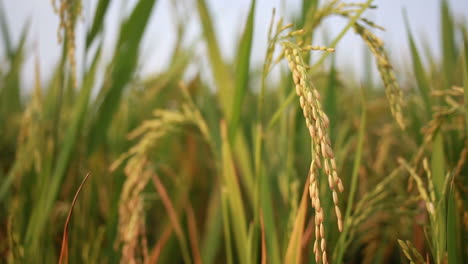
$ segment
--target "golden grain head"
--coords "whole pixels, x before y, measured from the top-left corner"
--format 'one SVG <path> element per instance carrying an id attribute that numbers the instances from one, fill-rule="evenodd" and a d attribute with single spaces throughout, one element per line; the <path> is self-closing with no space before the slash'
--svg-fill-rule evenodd
<path id="1" fill-rule="evenodd" d="M 324 217 L 323 210 L 321 206 L 316 169 L 322 168 L 327 176 L 328 182 L 333 195 L 338 228 L 341 231 L 343 227 L 342 219 L 338 204 L 338 195 L 335 190 L 336 186 L 341 193 L 343 190 L 343 186 L 337 174 L 335 158 L 327 130 L 329 126 L 330 121 L 328 117 L 323 111 L 320 102 L 320 94 L 315 88 L 310 80 L 306 70 L 307 66 L 302 59 L 300 51 L 309 50 L 329 51 L 330 52 L 335 50 L 319 46 L 308 46 L 304 49 L 295 44 L 287 42 L 282 43 L 286 60 L 293 76 L 296 92 L 299 98 L 299 103 L 304 115 L 306 125 L 312 140 L 313 147 L 311 167 L 309 173 L 310 180 L 309 193 L 312 205 L 315 210 L 315 223 L 317 231 L 315 245 L 318 245 L 319 238 L 321 241 L 321 247 L 314 247 L 314 253 L 318 259 L 322 259 L 323 263 L 327 262 L 326 251 L 325 233 L 323 223 Z"/>

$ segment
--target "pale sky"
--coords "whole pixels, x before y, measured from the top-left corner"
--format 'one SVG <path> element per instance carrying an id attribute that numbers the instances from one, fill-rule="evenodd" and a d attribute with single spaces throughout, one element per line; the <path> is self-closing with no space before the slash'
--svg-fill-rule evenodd
<path id="1" fill-rule="evenodd" d="M 422 41 L 427 41 L 436 53 L 440 48 L 440 29 L 439 8 L 441 0 L 375 0 L 378 9 L 365 12 L 365 16 L 387 29 L 377 34 L 386 42 L 392 56 L 391 59 L 396 61 L 409 55 L 405 28 L 402 13 L 403 7 L 407 10 L 412 31 L 416 36 L 420 48 Z M 50 0 L 1 0 L 5 8 L 14 44 L 18 39 L 22 28 L 28 19 L 32 21 L 29 35 L 27 60 L 23 78 L 26 87 L 33 79 L 33 59 L 37 53 L 40 59 L 41 71 L 43 76 L 49 77 L 54 66 L 59 58 L 60 50 L 57 39 L 58 16 L 53 12 Z M 142 66 L 143 74 L 161 71 L 167 65 L 175 37 L 174 22 L 171 9 L 171 0 L 158 0 L 142 44 Z M 207 0 L 215 22 L 217 36 L 226 59 L 232 59 L 236 42 L 243 28 L 251 0 L 224 1 L 220 0 Z M 301 0 L 258 0 L 256 10 L 254 40 L 251 64 L 256 65 L 262 64 L 265 52 L 267 31 L 273 7 L 277 8 L 277 15 L 285 16 L 285 23 L 290 22 L 292 15 L 299 12 Z M 348 68 L 352 65 L 363 65 L 362 42 L 351 30 L 337 47 L 337 65 Z M 114 0 L 111 4 L 111 12 L 107 15 L 105 41 L 108 45 L 106 57 L 110 58 L 116 37 L 119 18 L 126 15 L 136 1 Z M 78 64 L 82 63 L 82 50 L 84 39 L 84 27 L 89 27 L 97 0 L 84 1 L 83 17 L 77 30 L 78 48 L 77 58 Z M 346 20 L 338 17 L 327 20 L 318 33 L 315 45 L 327 45 L 321 37 L 327 29 L 330 40 L 345 26 Z M 191 11 L 186 20 L 189 30 L 189 40 L 200 39 L 201 31 L 195 5 L 196 1 L 183 0 Z M 468 12 L 468 0 L 449 0 L 450 7 L 458 17 L 464 16 L 467 24 Z M 199 56 L 204 56 L 204 42 L 197 41 Z M 0 41 L 0 56 L 3 56 L 4 47 Z M 363 70 L 358 66 L 353 69 L 359 72 Z"/>

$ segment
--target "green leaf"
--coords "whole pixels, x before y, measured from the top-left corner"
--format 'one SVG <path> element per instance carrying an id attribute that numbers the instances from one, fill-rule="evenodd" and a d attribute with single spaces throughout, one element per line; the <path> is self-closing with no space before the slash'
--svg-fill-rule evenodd
<path id="1" fill-rule="evenodd" d="M 229 125 L 229 134 L 230 142 L 234 142 L 236 133 L 239 125 L 240 118 L 242 111 L 242 107 L 245 95 L 248 88 L 248 84 L 250 68 L 250 62 L 252 43 L 253 36 L 254 30 L 254 16 L 255 12 L 256 0 L 252 0 L 250 10 L 247 19 L 243 35 L 240 42 L 240 46 L 238 51 L 236 63 L 235 87 L 232 108 L 232 118 Z"/>
<path id="2" fill-rule="evenodd" d="M 149 20 L 154 5 L 157 0 L 140 0 L 136 5 L 128 19 L 122 24 L 114 57 L 111 69 L 109 88 L 104 87 L 101 92 L 101 102 L 97 108 L 97 116 L 92 125 L 90 133 L 88 153 L 92 153 L 100 143 L 104 142 L 107 131 L 112 119 L 120 104 L 120 100 L 124 89 L 131 79 L 136 68 L 139 54 L 139 46 Z"/>
<path id="3" fill-rule="evenodd" d="M 441 3 L 441 21 L 442 43 L 442 49 L 443 65 L 445 80 L 445 88 L 449 88 L 452 84 L 453 79 L 453 75 L 457 63 L 457 59 L 455 39 L 455 29 L 453 20 L 453 16 L 451 15 L 449 6 L 447 0 L 443 0 Z"/>
<path id="4" fill-rule="evenodd" d="M 224 188 L 222 192 L 221 193 L 222 207 L 223 217 L 224 239 L 226 249 L 226 253 L 227 263 L 229 264 L 233 264 L 232 242 L 230 227 L 231 227 L 230 221 L 229 210 L 228 197 L 227 193 Z"/>
<path id="5" fill-rule="evenodd" d="M 216 259 L 216 255 L 220 246 L 221 242 L 221 234 L 222 226 L 224 218 L 223 219 L 225 211 L 221 212 L 225 205 L 223 200 L 222 202 L 219 196 L 220 196 L 218 189 L 214 189 L 210 194 L 210 200 L 207 207 L 207 215 L 204 227 L 205 227 L 204 238 L 203 236 L 202 243 L 201 252 L 202 258 L 202 262 L 208 264 L 215 263 Z M 221 201 L 222 203 L 224 203 L 220 206 Z"/>
<path id="6" fill-rule="evenodd" d="M 197 0 L 197 7 L 203 29 L 205 39 L 207 46 L 208 54 L 216 86 L 217 86 L 220 105 L 229 124 L 232 117 L 233 101 L 232 99 L 234 95 L 234 82 L 228 68 L 223 60 L 219 46 L 216 38 L 212 20 L 207 6 L 205 0 Z"/>
<path id="7" fill-rule="evenodd" d="M 433 174 L 434 187 L 436 194 L 436 199 L 442 199 L 443 191 L 445 180 L 445 160 L 443 140 L 443 136 L 441 131 L 438 131 L 434 137 L 433 141 L 431 161 L 431 170 Z"/>
<path id="8" fill-rule="evenodd" d="M 457 221 L 457 212 L 455 196 L 455 188 L 454 183 L 452 178 L 452 182 L 449 185 L 449 189 L 447 201 L 447 228 L 446 226 L 447 234 L 447 243 L 448 263 L 465 263 L 461 259 L 462 253 L 459 251 L 463 249 L 459 247 L 459 234 L 460 230 L 464 230 L 462 226 L 458 226 Z"/>
<path id="9" fill-rule="evenodd" d="M 93 42 L 93 41 L 98 34 L 98 33 L 102 31 L 104 18 L 107 12 L 110 1 L 111 0 L 100 0 L 98 3 L 94 16 L 93 22 L 91 28 L 88 32 L 86 38 L 86 49 L 90 49 L 89 48 Z"/>
<path id="10" fill-rule="evenodd" d="M 262 168 L 260 171 L 261 175 L 257 175 L 257 177 L 260 176 L 259 182 L 260 184 L 259 188 L 260 194 L 260 208 L 257 209 L 257 215 L 260 211 L 263 216 L 265 233 L 267 250 L 268 258 L 270 263 L 276 264 L 280 263 L 281 258 L 280 253 L 279 247 L 278 232 L 277 227 L 275 223 L 275 208 L 273 198 L 273 193 L 271 185 L 271 180 L 269 176 L 264 174 L 265 168 Z M 259 166 L 263 166 L 263 163 Z"/>
<path id="11" fill-rule="evenodd" d="M 425 73 L 425 70 L 420 57 L 419 53 L 412 35 L 408 20 L 406 9 L 403 13 L 409 41 L 413 64 L 413 71 L 415 75 L 418 87 L 424 101 L 426 114 L 428 119 L 430 119 L 432 115 L 432 106 L 430 94 L 430 87 L 428 79 Z"/>
<path id="12" fill-rule="evenodd" d="M 19 112 L 21 109 L 21 100 L 20 96 L 21 84 L 21 74 L 23 67 L 25 52 L 25 46 L 27 37 L 27 33 L 29 29 L 29 23 L 26 23 L 23 28 L 20 38 L 19 42 L 16 48 L 10 48 L 9 61 L 9 70 L 6 74 L 3 87 L 0 85 L 0 113 L 6 114 L 11 113 Z M 9 43 L 4 43 L 7 45 Z M 1 30 L 3 31 L 7 29 Z"/>
<path id="13" fill-rule="evenodd" d="M 443 259 L 443 255 L 446 249 L 446 226 L 445 221 L 446 217 L 445 212 L 445 199 L 444 195 L 445 177 L 445 160 L 443 140 L 443 136 L 441 131 L 438 131 L 434 137 L 432 145 L 431 166 L 433 184 L 436 197 L 436 200 L 439 201 L 436 214 L 437 220 L 435 228 L 436 232 L 434 239 L 436 256 L 437 260 L 440 261 Z"/>
<path id="14" fill-rule="evenodd" d="M 299 208 L 296 215 L 293 228 L 291 233 L 289 237 L 289 241 L 287 247 L 285 255 L 284 263 L 301 263 L 301 258 L 302 256 L 301 251 L 302 247 L 301 244 L 303 240 L 304 231 L 304 227 L 306 219 L 307 211 L 309 205 L 308 200 L 309 181 L 306 181 Z"/>
<path id="15" fill-rule="evenodd" d="M 303 40 L 305 44 L 311 44 L 312 42 L 313 35 L 315 32 L 313 26 L 314 28 L 314 21 L 315 21 L 314 17 L 316 13 L 319 1 L 317 0 L 303 0 L 302 3 L 302 9 L 301 7 L 302 12 L 301 15 L 300 20 L 297 26 L 297 30 L 302 28 L 306 31 L 304 32 L 310 32 L 304 36 Z M 309 53 L 308 53 L 304 55 L 304 61 L 309 62 L 311 54 Z"/>
<path id="16" fill-rule="evenodd" d="M 227 194 L 230 214 L 229 214 L 232 218 L 231 222 L 232 224 L 232 231 L 234 234 L 234 238 L 240 263 L 250 263 L 249 254 L 248 241 L 247 224 L 246 213 L 239 183 L 233 161 L 232 153 L 228 138 L 226 125 L 222 122 L 221 126 L 222 144 L 222 163 L 223 183 L 224 189 Z"/>
<path id="17" fill-rule="evenodd" d="M 11 36 L 9 31 L 9 27 L 6 15 L 4 9 L 3 1 L 0 1 L 0 28 L 3 41 L 3 43 L 5 46 L 5 50 L 9 58 L 10 57 L 11 57 L 13 53 L 13 50 L 11 40 Z"/>
<path id="18" fill-rule="evenodd" d="M 464 106 L 465 112 L 466 128 L 466 136 L 468 136 L 468 37 L 465 33 L 464 44 L 464 66 L 463 76 L 464 90 Z"/>
<path id="19" fill-rule="evenodd" d="M 367 116 L 366 111 L 367 111 L 365 98 L 363 88 L 362 90 L 363 92 L 361 98 L 362 106 L 360 123 L 358 135 L 357 148 L 355 153 L 352 173 L 351 177 L 351 181 L 345 214 L 343 220 L 344 224 L 343 231 L 340 235 L 339 240 L 333 254 L 334 258 L 334 263 L 343 263 L 343 259 L 346 248 L 348 244 L 347 241 L 347 237 L 349 232 L 350 224 L 349 220 L 351 216 L 352 211 L 357 188 L 359 169 L 361 165 L 361 161 L 362 157 L 364 141 L 366 132 L 366 122 Z"/>

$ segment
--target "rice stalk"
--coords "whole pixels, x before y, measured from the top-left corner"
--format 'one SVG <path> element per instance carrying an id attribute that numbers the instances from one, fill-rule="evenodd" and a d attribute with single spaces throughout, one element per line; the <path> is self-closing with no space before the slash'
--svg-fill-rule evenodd
<path id="1" fill-rule="evenodd" d="M 415 181 L 417 185 L 417 188 L 421 196 L 421 197 L 425 203 L 427 212 L 428 212 L 431 217 L 435 217 L 435 205 L 436 201 L 431 199 L 436 196 L 433 193 L 433 191 L 428 192 L 421 178 L 415 171 L 404 159 L 400 158 L 398 161 L 410 174 L 410 175 Z M 430 177 L 430 173 L 428 173 L 428 177 Z"/>
<path id="2" fill-rule="evenodd" d="M 75 34 L 75 27 L 79 17 L 82 11 L 82 4 L 81 0 L 59 0 L 60 2 L 57 6 L 57 0 L 51 0 L 53 8 L 55 13 L 59 15 L 60 20 L 59 27 L 57 33 L 58 38 L 59 42 L 65 41 L 67 48 L 67 54 L 71 69 L 71 76 L 72 84 L 75 89 L 77 88 L 77 77 L 75 53 L 76 53 Z"/>
<path id="3" fill-rule="evenodd" d="M 122 263 L 139 263 L 147 261 L 148 257 L 147 249 L 141 244 L 145 241 L 144 224 L 144 201 L 142 196 L 142 192 L 154 173 L 151 169 L 148 157 L 151 150 L 157 147 L 160 142 L 168 135 L 172 134 L 184 126 L 191 125 L 197 127 L 202 135 L 209 141 L 208 129 L 203 119 L 198 111 L 190 100 L 183 84 L 181 85 L 187 100 L 180 111 L 164 110 L 155 110 L 153 114 L 155 118 L 145 121 L 128 135 L 129 139 L 140 137 L 140 140 L 128 151 L 120 156 L 110 167 L 111 172 L 116 170 L 124 161 L 128 159 L 124 170 L 127 177 L 124 183 L 119 203 L 119 239 L 118 244 L 122 245 Z M 184 237 L 180 228 L 173 227 L 179 238 L 183 252 L 184 261 L 189 262 L 190 258 Z M 158 188 L 159 193 L 162 188 Z"/>
<path id="4" fill-rule="evenodd" d="M 409 240 L 405 241 L 398 239 L 398 242 L 403 252 L 410 262 L 410 263 L 419 264 L 424 264 L 425 262 L 423 258 L 420 253 L 416 250 L 413 244 Z"/>
<path id="5" fill-rule="evenodd" d="M 402 112 L 403 102 L 403 98 L 401 89 L 396 79 L 394 71 L 389 59 L 382 40 L 380 39 L 366 28 L 358 23 L 354 23 L 354 28 L 357 34 L 361 36 L 367 45 L 374 56 L 376 60 L 377 66 L 381 77 L 384 84 L 387 97 L 389 101 L 391 112 L 396 121 L 400 128 L 405 129 L 405 124 Z"/>
<path id="6" fill-rule="evenodd" d="M 310 80 L 306 71 L 306 67 L 300 54 L 304 50 L 320 50 L 332 52 L 334 50 L 321 47 L 308 46 L 302 49 L 290 42 L 282 42 L 286 60 L 292 73 L 297 96 L 299 96 L 301 106 L 312 141 L 312 161 L 310 165 L 309 174 L 310 179 L 309 192 L 312 201 L 312 205 L 315 210 L 315 231 L 316 236 L 314 244 L 314 251 L 316 258 L 316 262 L 322 261 L 324 263 L 328 263 L 326 249 L 325 232 L 323 223 L 324 217 L 324 213 L 320 202 L 318 182 L 317 168 L 322 168 L 327 176 L 330 189 L 333 195 L 333 199 L 339 232 L 342 231 L 343 226 L 341 214 L 338 204 L 338 196 L 337 191 L 342 192 L 344 188 L 336 170 L 336 162 L 327 130 L 330 121 L 327 116 L 323 111 L 319 99 L 321 96 Z"/>

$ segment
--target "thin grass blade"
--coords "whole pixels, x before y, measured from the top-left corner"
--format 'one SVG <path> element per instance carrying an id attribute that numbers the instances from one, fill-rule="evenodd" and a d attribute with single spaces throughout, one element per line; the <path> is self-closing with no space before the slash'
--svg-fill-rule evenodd
<path id="1" fill-rule="evenodd" d="M 445 84 L 445 88 L 449 88 L 453 83 L 453 78 L 455 70 L 457 58 L 457 51 L 455 41 L 455 28 L 453 18 L 453 16 L 450 11 L 449 5 L 447 0 L 443 0 L 441 3 L 440 13 L 441 21 L 442 45 L 443 68 L 444 72 Z"/>
<path id="2" fill-rule="evenodd" d="M 93 20 L 92 25 L 86 36 L 86 50 L 90 47 L 93 42 L 95 38 L 102 30 L 103 26 L 103 22 L 109 6 L 110 0 L 99 0 L 96 9 Z"/>
<path id="3" fill-rule="evenodd" d="M 424 101 L 425 106 L 425 110 L 429 119 L 431 118 L 432 114 L 432 106 L 430 94 L 430 88 L 428 79 L 417 48 L 414 40 L 408 20 L 406 10 L 403 12 L 404 16 L 405 24 L 411 52 L 413 65 L 413 71 L 415 75 L 418 87 Z"/>
<path id="4" fill-rule="evenodd" d="M 101 101 L 97 108 L 97 116 L 94 121 L 91 128 L 90 135 L 88 153 L 92 153 L 96 147 L 104 142 L 106 134 L 113 117 L 119 106 L 121 97 L 124 89 L 131 79 L 136 68 L 138 59 L 140 43 L 151 15 L 153 7 L 157 0 L 140 0 L 136 5 L 128 19 L 122 24 L 114 57 L 111 75 L 111 87 L 108 89 L 102 88 Z"/>
<path id="5" fill-rule="evenodd" d="M 466 129 L 466 136 L 468 136 L 468 36 L 465 36 L 464 43 L 464 63 L 463 67 L 464 67 L 463 73 L 464 93 L 464 107 L 465 111 Z"/>
<path id="6" fill-rule="evenodd" d="M 463 227 L 458 225 L 457 216 L 457 207 L 455 197 L 455 193 L 456 191 L 453 179 L 449 186 L 447 201 L 447 224 L 446 228 L 447 232 L 447 245 L 448 263 L 465 263 L 461 259 L 462 255 L 461 250 L 463 250 L 459 235 L 461 230 L 463 230 Z"/>
<path id="7" fill-rule="evenodd" d="M 308 198 L 309 182 L 307 181 L 304 188 L 300 204 L 295 220 L 294 226 L 291 233 L 287 247 L 285 255 L 284 263 L 301 263 L 301 257 L 302 241 L 304 232 L 304 228 L 307 212 L 308 206 L 309 206 L 308 202 Z"/>
<path id="8" fill-rule="evenodd" d="M 362 89 L 362 97 L 361 95 L 362 106 L 360 122 L 356 152 L 355 153 L 352 173 L 351 177 L 351 181 L 349 189 L 349 193 L 347 201 L 348 202 L 344 218 L 344 226 L 343 231 L 340 235 L 337 245 L 334 252 L 334 263 L 342 263 L 345 251 L 348 244 L 347 237 L 349 232 L 350 224 L 350 219 L 352 212 L 355 197 L 357 188 L 359 169 L 361 165 L 361 161 L 362 157 L 364 141 L 366 132 L 366 126 L 367 112 L 364 93 L 364 89 Z"/>
<path id="9" fill-rule="evenodd" d="M 162 183 L 157 174 L 152 174 L 152 180 L 156 190 L 161 199 L 169 217 L 172 228 L 176 235 L 181 249 L 181 253 L 185 263 L 192 263 L 189 252 L 189 248 L 181 225 L 175 208 L 173 203 L 170 198 L 166 190 L 166 188 Z"/>
<path id="10" fill-rule="evenodd" d="M 71 205 L 65 222 L 63 235 L 61 247 L 60 255 L 58 263 L 61 264 L 63 263 L 66 264 L 68 263 L 68 228 L 71 218 L 73 210 L 79 194 L 80 193 L 82 188 L 87 180 L 90 174 L 88 173 L 83 180 L 76 192 Z"/>
<path id="11" fill-rule="evenodd" d="M 220 105 L 229 123 L 232 118 L 232 111 L 233 107 L 232 105 L 234 93 L 234 81 L 230 73 L 226 64 L 225 64 L 221 55 L 221 51 L 217 41 L 213 24 L 212 19 L 205 0 L 197 0 L 197 7 L 203 29 L 203 32 L 207 46 L 209 59 L 211 64 L 211 68 L 218 91 Z"/>
<path id="12" fill-rule="evenodd" d="M 222 166 L 224 186 L 227 193 L 229 208 L 229 215 L 231 218 L 232 227 L 238 255 L 240 263 L 250 263 L 249 256 L 249 250 L 246 246 L 248 243 L 247 224 L 246 213 L 241 193 L 241 191 L 233 161 L 231 149 L 228 141 L 227 128 L 224 122 L 221 125 L 221 132 L 223 144 L 222 145 Z"/>
<path id="13" fill-rule="evenodd" d="M 240 45 L 237 56 L 236 65 L 234 94 L 232 106 L 232 119 L 230 120 L 229 133 L 230 142 L 234 142 L 235 137 L 239 124 L 244 99 L 248 86 L 250 67 L 250 61 L 252 45 L 252 41 L 254 32 L 254 17 L 256 4 L 256 0 L 251 1 L 250 9 L 245 26 L 244 32 L 240 41 Z"/>

